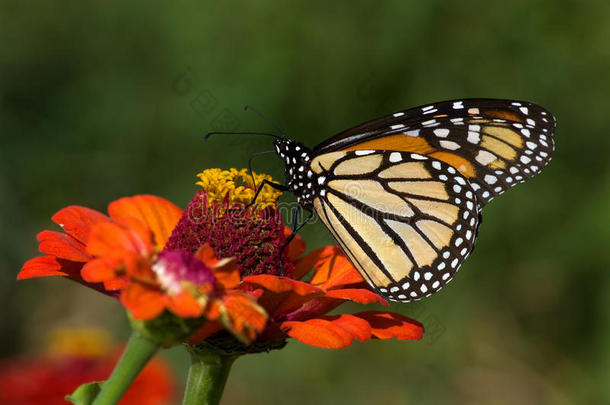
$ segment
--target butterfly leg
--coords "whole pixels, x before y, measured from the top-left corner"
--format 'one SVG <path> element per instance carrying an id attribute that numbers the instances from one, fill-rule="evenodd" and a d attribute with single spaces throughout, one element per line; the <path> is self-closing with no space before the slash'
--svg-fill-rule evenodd
<path id="1" fill-rule="evenodd" d="M 243 208 L 247 208 L 253 205 L 261 192 L 265 185 L 268 185 L 280 191 L 287 191 L 288 187 L 284 185 L 279 183 L 275 183 L 268 180 L 264 179 L 259 186 L 258 186 L 254 196 L 251 202 Z"/>
<path id="2" fill-rule="evenodd" d="M 281 248 L 279 257 L 280 267 L 280 273 L 283 277 L 284 273 L 283 261 L 282 259 L 283 253 L 286 248 L 296 236 L 298 231 L 304 227 L 309 221 L 313 217 L 313 212 L 310 212 L 309 216 L 305 219 L 302 223 L 298 224 L 298 215 L 300 211 L 300 207 L 298 204 L 294 212 L 293 219 L 293 227 L 290 234 Z"/>

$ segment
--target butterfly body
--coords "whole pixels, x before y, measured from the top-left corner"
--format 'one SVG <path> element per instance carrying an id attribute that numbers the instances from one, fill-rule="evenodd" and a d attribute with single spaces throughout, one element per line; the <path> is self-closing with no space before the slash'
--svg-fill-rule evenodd
<path id="1" fill-rule="evenodd" d="M 450 281 L 473 248 L 480 223 L 480 210 L 493 198 L 538 173 L 550 160 L 553 149 L 554 118 L 548 111 L 532 103 L 508 100 L 473 99 L 447 101 L 398 112 L 357 126 L 341 133 L 311 149 L 301 143 L 284 138 L 275 140 L 276 152 L 286 165 L 286 188 L 295 194 L 301 206 L 316 213 L 327 227 L 346 255 L 368 283 L 382 295 L 394 301 L 408 301 L 423 298 L 439 290 Z"/>
<path id="2" fill-rule="evenodd" d="M 311 210 L 313 206 L 313 200 L 319 191 L 319 187 L 317 187 L 317 178 L 310 166 L 312 158 L 312 151 L 303 144 L 296 141 L 284 138 L 279 138 L 274 143 L 277 153 L 284 162 L 285 168 L 286 185 L 287 189 L 295 194 L 300 205 L 307 210 Z"/>

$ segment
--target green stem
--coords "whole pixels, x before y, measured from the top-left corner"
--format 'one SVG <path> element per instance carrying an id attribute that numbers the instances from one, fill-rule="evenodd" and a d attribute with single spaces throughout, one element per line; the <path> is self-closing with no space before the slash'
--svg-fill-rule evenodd
<path id="1" fill-rule="evenodd" d="M 118 402 L 134 380 L 150 359 L 159 349 L 159 345 L 143 337 L 136 332 L 133 332 L 129 340 L 126 348 L 121 358 L 115 367 L 109 379 L 104 382 L 101 390 L 92 405 L 112 405 Z"/>
<path id="2" fill-rule="evenodd" d="M 183 401 L 183 405 L 215 405 L 219 404 L 232 364 L 237 357 L 224 355 L 212 350 L 200 350 L 189 350 L 191 357 L 191 365 L 189 370 L 187 384 Z"/>

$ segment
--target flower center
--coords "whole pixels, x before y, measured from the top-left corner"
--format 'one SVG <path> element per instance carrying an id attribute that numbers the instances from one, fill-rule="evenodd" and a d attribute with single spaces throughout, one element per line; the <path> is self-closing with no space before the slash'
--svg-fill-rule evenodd
<path id="1" fill-rule="evenodd" d="M 221 203 L 227 198 L 229 206 L 236 205 L 246 205 L 251 203 L 256 192 L 256 188 L 265 180 L 272 182 L 271 176 L 264 174 L 258 174 L 253 172 L 251 176 L 246 169 L 238 170 L 232 167 L 229 171 L 215 168 L 205 170 L 197 175 L 200 179 L 196 184 L 202 186 L 206 193 L 208 202 L 213 202 Z M 255 205 L 258 209 L 263 209 L 275 205 L 282 192 L 266 185 L 257 197 Z"/>
<path id="2" fill-rule="evenodd" d="M 200 180 L 197 184 L 202 186 L 203 190 L 197 193 L 184 212 L 182 217 L 174 229 L 165 249 L 184 251 L 193 254 L 206 242 L 211 246 L 217 257 L 224 258 L 235 257 L 242 276 L 261 273 L 290 275 L 295 266 L 281 253 L 285 245 L 284 226 L 280 213 L 277 209 L 277 200 L 282 193 L 268 186 L 263 188 L 257 197 L 255 204 L 251 205 L 255 192 L 255 184 L 262 184 L 263 180 L 272 181 L 270 176 L 263 174 L 254 174 L 254 183 L 248 171 L 233 169 L 228 170 L 208 169 L 198 175 Z"/>

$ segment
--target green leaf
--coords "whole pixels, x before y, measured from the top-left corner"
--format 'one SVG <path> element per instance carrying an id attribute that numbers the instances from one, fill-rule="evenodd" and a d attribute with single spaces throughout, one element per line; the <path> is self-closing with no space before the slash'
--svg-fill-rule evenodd
<path id="1" fill-rule="evenodd" d="M 104 382 L 103 380 L 99 382 L 94 382 L 83 384 L 76 389 L 72 394 L 65 397 L 66 400 L 76 405 L 91 405 L 99 393 Z"/>

